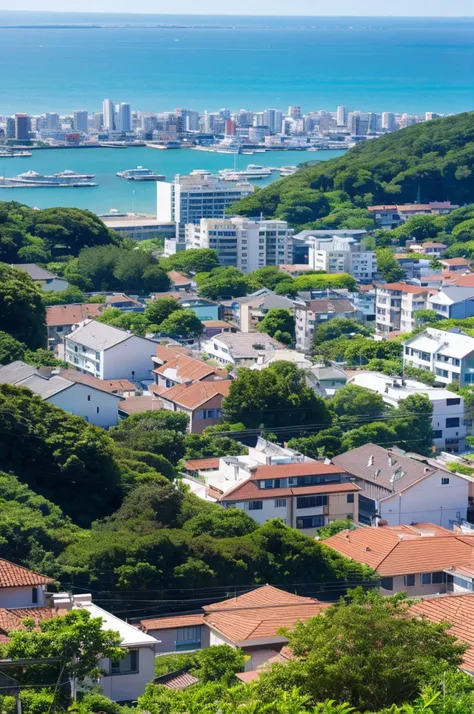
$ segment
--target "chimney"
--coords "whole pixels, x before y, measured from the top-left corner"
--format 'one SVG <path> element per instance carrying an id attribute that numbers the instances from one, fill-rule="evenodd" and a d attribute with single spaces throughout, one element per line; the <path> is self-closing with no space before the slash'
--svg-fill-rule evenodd
<path id="1" fill-rule="evenodd" d="M 377 479 L 380 475 L 381 471 L 380 469 L 376 469 L 376 471 L 374 473 L 374 478 Z"/>
<path id="2" fill-rule="evenodd" d="M 75 606 L 78 607 L 82 607 L 87 606 L 92 604 L 92 598 L 91 594 L 87 593 L 85 594 L 81 594 L 73 595 L 72 598 Z"/>
<path id="3" fill-rule="evenodd" d="M 388 455 L 388 465 L 390 466 L 394 466 L 396 462 L 396 460 L 389 452 Z"/>
<path id="4" fill-rule="evenodd" d="M 367 466 L 369 467 L 374 465 L 374 457 L 375 456 L 371 455 L 369 457 Z"/>

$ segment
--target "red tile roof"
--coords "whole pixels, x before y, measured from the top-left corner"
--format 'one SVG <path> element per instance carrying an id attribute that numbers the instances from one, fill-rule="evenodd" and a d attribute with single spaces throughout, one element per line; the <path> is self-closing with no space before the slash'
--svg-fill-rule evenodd
<path id="1" fill-rule="evenodd" d="M 226 397 L 229 393 L 232 380 L 216 380 L 214 381 L 198 381 L 193 383 L 188 386 L 184 384 L 179 384 L 164 391 L 160 394 L 161 399 L 178 405 L 191 410 L 195 410 L 217 396 Z"/>
<path id="2" fill-rule="evenodd" d="M 69 368 L 60 370 L 60 375 L 65 378 L 71 381 L 81 383 L 106 392 L 113 393 L 124 391 L 136 391 L 137 389 L 133 383 L 126 379 L 108 380 L 103 380 L 80 372 L 72 368 Z"/>
<path id="3" fill-rule="evenodd" d="M 181 273 L 176 271 L 172 270 L 167 273 L 170 279 L 173 286 L 187 286 L 191 285 L 191 280 Z"/>
<path id="4" fill-rule="evenodd" d="M 214 375 L 221 376 L 227 375 L 227 373 L 212 366 L 203 361 L 193 358 L 183 354 L 177 353 L 172 356 L 166 363 L 153 370 L 154 373 L 162 376 L 166 376 L 166 371 L 171 370 L 176 371 L 177 379 L 184 381 L 200 381 L 206 377 Z"/>
<path id="5" fill-rule="evenodd" d="M 305 462 L 286 464 L 259 466 L 251 477 L 255 480 L 282 478 L 309 475 L 341 474 L 346 470 L 332 464 L 326 464 L 316 461 L 311 462 Z"/>
<path id="6" fill-rule="evenodd" d="M 0 588 L 32 586 L 52 584 L 54 580 L 21 566 L 12 563 L 6 560 L 0 559 Z"/>
<path id="7" fill-rule="evenodd" d="M 178 345 L 174 346 L 170 346 L 158 344 L 156 348 L 156 357 L 164 363 L 175 357 L 178 353 L 185 354 L 189 354 L 189 349 Z"/>
<path id="8" fill-rule="evenodd" d="M 204 615 L 202 614 L 189 615 L 173 616 L 162 618 L 155 618 L 145 619 L 140 621 L 141 629 L 146 632 L 154 630 L 174 629 L 178 627 L 193 626 L 198 626 L 203 624 L 204 620 Z"/>
<path id="9" fill-rule="evenodd" d="M 187 460 L 184 465 L 186 470 L 190 471 L 205 470 L 215 470 L 219 468 L 219 458 L 204 458 L 198 459 Z"/>
<path id="10" fill-rule="evenodd" d="M 49 327 L 59 327 L 72 325 L 83 321 L 87 319 L 98 317 L 107 306 L 102 303 L 92 303 L 88 304 L 55 305 L 46 307 L 46 325 Z"/>
<path id="11" fill-rule="evenodd" d="M 430 288 L 411 285 L 399 282 L 393 283 L 383 284 L 379 286 L 379 289 L 389 290 L 400 291 L 407 293 L 419 294 L 429 292 Z"/>
<path id="12" fill-rule="evenodd" d="M 221 496 L 220 501 L 225 502 L 229 502 L 249 500 L 260 500 L 300 496 L 323 494 L 342 493 L 361 491 L 360 487 L 353 483 L 348 483 L 319 485 L 303 487 L 286 487 L 270 489 L 260 489 L 252 479 L 249 479 L 230 489 Z"/>
<path id="13" fill-rule="evenodd" d="M 116 303 L 128 302 L 138 307 L 141 303 L 125 294 L 113 294 L 106 296 L 106 306 L 117 304 Z"/>
<path id="14" fill-rule="evenodd" d="M 450 267 L 453 266 L 467 266 L 469 265 L 469 261 L 467 259 L 460 257 L 456 258 L 446 259 L 440 259 L 440 261 L 439 261 L 442 265 L 446 265 Z"/>
<path id="15" fill-rule="evenodd" d="M 211 611 L 233 610 L 250 608 L 285 605 L 304 604 L 316 602 L 311 598 L 305 597 L 290 593 L 270 585 L 265 585 L 234 597 L 209 605 L 202 607 L 206 612 Z"/>
<path id="16" fill-rule="evenodd" d="M 162 408 L 162 403 L 156 396 L 141 395 L 143 396 L 135 396 L 124 399 L 119 402 L 119 411 L 123 412 L 130 415 L 131 414 L 141 413 L 147 411 L 157 410 Z"/>
<path id="17" fill-rule="evenodd" d="M 201 681 L 196 677 L 187 672 L 183 672 L 172 676 L 166 677 L 165 681 L 160 681 L 160 677 L 155 682 L 169 689 L 178 690 L 182 690 L 194 685 Z"/>

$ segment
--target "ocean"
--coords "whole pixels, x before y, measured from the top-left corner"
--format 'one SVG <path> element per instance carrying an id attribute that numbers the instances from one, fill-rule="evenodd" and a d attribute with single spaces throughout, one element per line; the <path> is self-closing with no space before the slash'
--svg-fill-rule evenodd
<path id="1" fill-rule="evenodd" d="M 219 169 L 233 168 L 235 158 L 237 168 L 243 169 L 250 163 L 268 166 L 295 165 L 304 161 L 325 160 L 341 155 L 343 151 L 322 151 L 316 152 L 294 151 L 276 151 L 246 155 L 227 155 L 187 149 L 160 150 L 144 147 L 132 147 L 124 149 L 96 148 L 92 149 L 74 149 L 34 150 L 30 158 L 0 158 L 0 175 L 13 176 L 31 169 L 47 175 L 69 169 L 82 173 L 95 173 L 98 187 L 65 188 L 0 188 L 0 201 L 15 201 L 40 208 L 66 206 L 89 209 L 96 213 L 106 213 L 112 208 L 121 211 L 142 213 L 152 215 L 156 213 L 156 183 L 128 181 L 116 176 L 116 172 L 142 165 L 166 176 L 169 181 L 177 174 L 187 174 L 194 169 L 204 169 L 216 173 Z M 260 186 L 267 184 L 269 179 L 254 182 Z M 279 178 L 279 174 L 274 172 L 271 179 Z"/>
<path id="2" fill-rule="evenodd" d="M 18 112 L 41 113 L 47 111 L 70 112 L 81 107 L 98 112 L 105 97 L 132 103 L 133 110 L 162 111 L 183 107 L 199 110 L 286 108 L 289 104 L 300 105 L 304 112 L 317 109 L 334 110 L 338 104 L 366 111 L 457 112 L 472 109 L 474 96 L 474 18 L 448 19 L 417 18 L 219 17 L 196 16 L 5 12 L 0 12 L 0 114 Z"/>

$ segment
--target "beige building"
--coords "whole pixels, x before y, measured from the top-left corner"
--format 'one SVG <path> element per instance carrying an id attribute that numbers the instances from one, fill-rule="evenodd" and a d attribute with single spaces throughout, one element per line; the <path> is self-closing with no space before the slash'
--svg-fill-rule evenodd
<path id="1" fill-rule="evenodd" d="M 376 333 L 382 335 L 393 331 L 412 332 L 416 324 L 415 312 L 428 308 L 428 298 L 435 292 L 432 288 L 420 287 L 403 283 L 387 283 L 376 288 Z"/>

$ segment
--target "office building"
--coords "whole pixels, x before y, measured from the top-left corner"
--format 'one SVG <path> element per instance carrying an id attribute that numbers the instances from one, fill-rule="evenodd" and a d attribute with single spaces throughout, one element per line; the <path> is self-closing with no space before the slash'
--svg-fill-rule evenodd
<path id="1" fill-rule="evenodd" d="M 338 106 L 337 109 L 336 120 L 337 126 L 346 126 L 347 124 L 348 111 L 346 106 Z"/>
<path id="2" fill-rule="evenodd" d="M 46 113 L 45 118 L 45 129 L 48 131 L 60 131 L 60 117 L 58 113 Z"/>
<path id="3" fill-rule="evenodd" d="M 79 132 L 84 134 L 88 134 L 88 114 L 87 110 L 75 110 L 73 116 L 73 128 L 75 132 Z"/>
<path id="4" fill-rule="evenodd" d="M 116 106 L 115 127 L 116 131 L 123 133 L 129 133 L 131 130 L 131 111 L 130 104 L 126 103 L 121 103 Z"/>
<path id="5" fill-rule="evenodd" d="M 290 105 L 288 108 L 288 116 L 295 119 L 299 119 L 301 116 L 301 107 L 299 106 L 294 106 Z"/>
<path id="6" fill-rule="evenodd" d="M 12 117 L 8 117 L 6 118 L 5 127 L 5 138 L 8 139 L 14 139 L 15 137 L 15 119 Z"/>
<path id="7" fill-rule="evenodd" d="M 282 126 L 282 119 L 283 115 L 281 111 L 274 109 L 267 109 L 263 112 L 264 118 L 264 126 L 268 126 L 272 133 L 280 133 Z"/>
<path id="8" fill-rule="evenodd" d="M 187 224 L 185 228 L 186 248 L 209 248 L 217 250 L 221 266 L 233 266 L 246 273 L 268 265 L 282 265 L 292 258 L 292 233 L 286 222 L 277 220 L 259 221 L 250 220 L 239 216 L 230 218 L 210 219 L 203 218 L 198 224 Z"/>
<path id="9" fill-rule="evenodd" d="M 103 102 L 103 108 L 102 112 L 103 116 L 103 126 L 105 130 L 112 131 L 115 129 L 115 109 L 114 102 L 110 99 L 105 99 Z"/>
<path id="10" fill-rule="evenodd" d="M 321 270 L 331 273 L 349 273 L 359 281 L 367 283 L 374 279 L 377 268 L 376 256 L 375 251 L 365 250 L 360 242 L 350 236 L 310 237 L 306 240 L 309 245 L 308 256 L 309 267 L 314 270 Z"/>
<path id="11" fill-rule="evenodd" d="M 21 141 L 30 139 L 30 117 L 26 114 L 15 114 L 15 139 Z"/>
<path id="12" fill-rule="evenodd" d="M 100 130 L 103 125 L 103 115 L 100 111 L 91 115 L 91 129 L 95 132 L 101 131 Z"/>
<path id="13" fill-rule="evenodd" d="M 225 119 L 225 135 L 228 136 L 234 136 L 236 132 L 236 126 L 235 121 L 231 119 L 227 119 L 226 121 Z"/>
<path id="14" fill-rule="evenodd" d="M 396 123 L 395 114 L 392 112 L 384 112 L 382 115 L 382 129 L 390 132 L 396 130 Z"/>
<path id="15" fill-rule="evenodd" d="M 203 218 L 224 218 L 226 208 L 233 203 L 253 193 L 254 187 L 248 182 L 234 182 L 224 181 L 215 177 L 196 174 L 198 175 L 183 176 L 177 175 L 173 182 L 157 182 L 157 217 L 158 221 L 181 223 L 198 223 Z"/>

